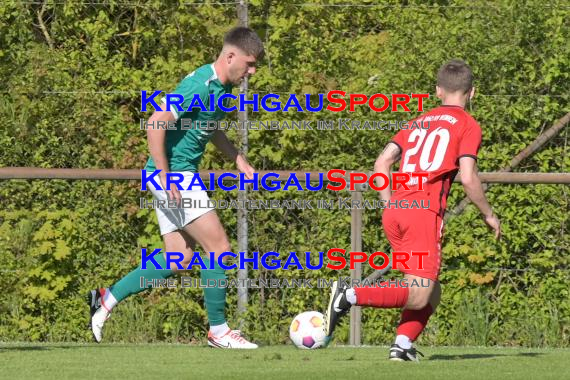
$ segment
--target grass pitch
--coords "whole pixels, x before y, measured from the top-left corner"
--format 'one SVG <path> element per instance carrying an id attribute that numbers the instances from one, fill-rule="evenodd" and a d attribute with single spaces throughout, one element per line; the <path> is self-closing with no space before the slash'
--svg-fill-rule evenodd
<path id="1" fill-rule="evenodd" d="M 307 379 L 367 378 L 382 379 L 475 379 L 480 380 L 489 378 L 528 379 L 562 379 L 570 376 L 570 349 L 532 349 L 453 347 L 437 347 L 420 349 L 426 355 L 420 364 L 412 363 L 391 362 L 387 360 L 388 349 L 384 347 L 366 347 L 362 348 L 334 347 L 315 351 L 300 350 L 290 346 L 273 346 L 251 351 L 238 351 L 218 350 L 198 346 L 155 344 L 4 344 L 0 343 L 0 379 L 81 379 L 85 378 L 112 379 L 195 379 L 199 378 L 208 379 Z"/>

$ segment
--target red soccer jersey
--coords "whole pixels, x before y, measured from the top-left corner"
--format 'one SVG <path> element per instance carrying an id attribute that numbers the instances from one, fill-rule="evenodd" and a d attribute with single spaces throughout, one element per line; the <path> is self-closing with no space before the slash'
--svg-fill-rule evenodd
<path id="1" fill-rule="evenodd" d="M 476 158 L 481 142 L 481 128 L 471 115 L 459 106 L 440 106 L 426 113 L 408 124 L 412 127 L 415 121 L 420 128 L 402 130 L 396 134 L 392 141 L 400 147 L 401 157 L 400 172 L 412 173 L 426 172 L 429 178 L 423 180 L 423 190 L 418 190 L 417 178 L 413 178 L 408 184 L 409 190 L 402 189 L 401 184 L 391 198 L 395 200 L 424 201 L 425 206 L 429 200 L 429 209 L 443 216 L 445 211 L 447 198 L 453 181 L 459 169 L 459 158 L 466 156 Z"/>

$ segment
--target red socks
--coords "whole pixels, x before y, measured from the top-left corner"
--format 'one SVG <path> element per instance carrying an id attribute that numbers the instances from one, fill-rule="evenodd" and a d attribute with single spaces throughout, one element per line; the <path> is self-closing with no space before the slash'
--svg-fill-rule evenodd
<path id="1" fill-rule="evenodd" d="M 379 286 L 373 287 L 356 287 L 354 288 L 356 296 L 356 305 L 361 306 L 369 306 L 385 308 L 399 308 L 404 307 L 408 299 L 409 289 L 406 287 L 402 287 L 395 283 L 383 282 Z"/>
<path id="2" fill-rule="evenodd" d="M 404 307 L 408 299 L 409 291 L 408 287 L 401 287 L 396 284 L 391 284 L 385 282 L 376 287 L 354 287 L 356 298 L 356 305 L 361 306 L 370 306 L 384 308 L 400 308 Z M 429 319 L 433 312 L 432 306 L 428 303 L 422 310 L 403 310 L 400 323 L 397 329 L 397 335 L 404 335 L 414 342 L 424 329 Z"/>
<path id="3" fill-rule="evenodd" d="M 409 310 L 407 309 L 402 312 L 401 320 L 399 325 L 397 329 L 397 335 L 404 335 L 411 339 L 409 340 L 415 341 L 420 334 L 424 329 L 427 323 L 429 318 L 433 312 L 432 306 L 428 303 L 423 309 L 419 310 Z"/>

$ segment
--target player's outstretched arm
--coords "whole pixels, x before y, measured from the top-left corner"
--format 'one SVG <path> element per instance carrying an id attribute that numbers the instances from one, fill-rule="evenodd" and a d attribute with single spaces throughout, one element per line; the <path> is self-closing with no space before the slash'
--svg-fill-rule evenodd
<path id="1" fill-rule="evenodd" d="M 483 215 L 486 223 L 488 225 L 494 230 L 496 239 L 499 239 L 501 233 L 499 220 L 494 214 L 490 205 L 486 198 L 481 182 L 478 175 L 478 171 L 476 161 L 474 158 L 468 156 L 459 158 L 460 167 L 461 181 L 467 196 L 478 208 Z"/>
<path id="2" fill-rule="evenodd" d="M 375 173 L 382 173 L 387 177 L 385 178 L 390 178 L 390 171 L 392 167 L 400 158 L 401 152 L 400 148 L 397 144 L 390 142 L 386 146 L 375 162 L 374 169 Z M 380 199 L 384 200 L 387 202 L 391 199 L 391 186 L 387 186 L 382 190 L 380 192 Z M 378 178 L 375 180 L 377 181 L 376 185 L 379 187 L 383 186 L 382 179 Z"/>
<path id="3" fill-rule="evenodd" d="M 171 187 L 171 190 L 166 190 L 166 175 L 170 170 L 165 147 L 166 133 L 166 129 L 160 128 L 149 128 L 147 131 L 147 137 L 150 154 L 157 169 L 161 171 L 159 175 L 162 186 L 166 191 L 168 196 L 180 203 L 181 196 L 179 191 L 175 186 Z M 162 110 L 163 105 L 161 104 L 161 110 L 156 110 L 148 121 L 149 125 L 160 125 L 155 122 L 165 122 L 167 126 L 169 122 L 175 122 L 175 117 L 171 112 Z"/>
<path id="4" fill-rule="evenodd" d="M 239 152 L 232 142 L 229 140 L 224 132 L 220 130 L 216 130 L 212 137 L 212 143 L 229 159 L 235 162 L 238 169 L 239 170 L 244 173 L 247 179 L 252 179 L 255 172 L 255 169 L 250 165 L 242 154 L 239 154 Z"/>

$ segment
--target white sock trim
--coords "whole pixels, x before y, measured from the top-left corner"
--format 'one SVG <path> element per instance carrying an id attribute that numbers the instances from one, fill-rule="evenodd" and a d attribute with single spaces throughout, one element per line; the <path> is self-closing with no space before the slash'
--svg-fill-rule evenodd
<path id="1" fill-rule="evenodd" d="M 210 330 L 211 334 L 218 338 L 222 336 L 228 332 L 229 328 L 228 324 L 226 323 L 222 324 L 223 325 L 210 326 L 209 332 Z"/>
<path id="2" fill-rule="evenodd" d="M 408 337 L 404 335 L 397 335 L 395 342 L 397 345 L 404 349 L 408 349 L 412 348 L 412 340 Z"/>
<path id="3" fill-rule="evenodd" d="M 348 289 L 347 289 L 345 294 L 346 294 L 347 301 L 354 305 L 356 304 L 356 297 L 355 290 L 352 288 Z"/>
<path id="4" fill-rule="evenodd" d="M 105 309 L 109 312 L 116 306 L 118 302 L 111 292 L 110 292 L 109 288 L 106 288 L 105 291 L 104 295 L 102 299 L 102 304 Z"/>

